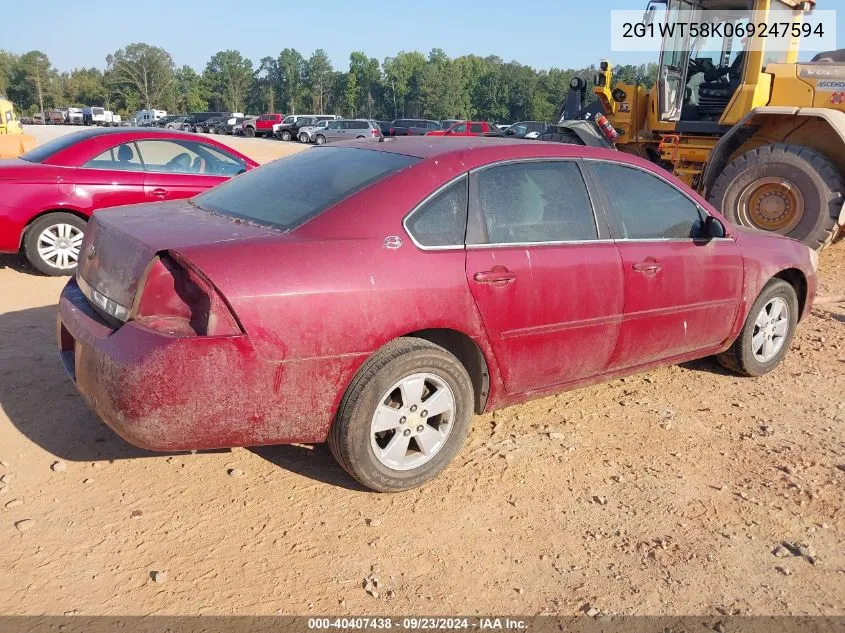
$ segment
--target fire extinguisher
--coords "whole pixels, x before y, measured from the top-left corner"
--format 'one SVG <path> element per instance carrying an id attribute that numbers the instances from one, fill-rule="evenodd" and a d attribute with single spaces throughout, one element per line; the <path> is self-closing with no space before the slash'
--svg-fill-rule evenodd
<path id="1" fill-rule="evenodd" d="M 611 124 L 608 119 L 604 114 L 600 114 L 595 117 L 595 121 L 604 135 L 611 143 L 615 143 L 618 138 L 619 134 Z"/>

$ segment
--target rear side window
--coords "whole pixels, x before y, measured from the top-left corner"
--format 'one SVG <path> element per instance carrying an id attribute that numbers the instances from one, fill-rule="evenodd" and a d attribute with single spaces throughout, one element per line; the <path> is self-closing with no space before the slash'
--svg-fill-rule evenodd
<path id="1" fill-rule="evenodd" d="M 592 206 L 580 169 L 576 163 L 568 161 L 514 163 L 492 167 L 478 172 L 478 200 L 487 235 L 487 244 L 559 242 L 594 240 L 598 237 Z"/>
<path id="2" fill-rule="evenodd" d="M 616 237 L 624 239 L 674 239 L 693 238 L 700 235 L 703 219 L 697 205 L 675 187 L 642 170 L 608 162 L 595 162 L 590 165 L 602 186 L 611 211 L 618 226 Z"/>
<path id="3" fill-rule="evenodd" d="M 466 232 L 467 212 L 467 178 L 463 177 L 440 191 L 418 208 L 406 221 L 406 229 L 418 244 L 425 247 L 452 246 L 463 246 Z"/>
<path id="4" fill-rule="evenodd" d="M 369 127 L 368 123 L 364 121 L 353 121 L 351 127 L 354 129 L 368 129 Z"/>
<path id="5" fill-rule="evenodd" d="M 480 123 L 472 123 L 470 126 L 470 132 L 473 133 L 482 133 L 483 131 L 483 125 Z"/>
<path id="6" fill-rule="evenodd" d="M 132 142 L 118 145 L 109 149 L 85 163 L 82 167 L 90 169 L 103 169 L 123 171 L 142 171 L 144 169 L 136 143 Z"/>
<path id="7" fill-rule="evenodd" d="M 286 231 L 292 230 L 347 197 L 395 172 L 419 162 L 419 158 L 386 152 L 355 148 L 319 147 L 277 160 L 226 182 L 192 199 L 199 208 L 212 212 L 278 227 Z"/>

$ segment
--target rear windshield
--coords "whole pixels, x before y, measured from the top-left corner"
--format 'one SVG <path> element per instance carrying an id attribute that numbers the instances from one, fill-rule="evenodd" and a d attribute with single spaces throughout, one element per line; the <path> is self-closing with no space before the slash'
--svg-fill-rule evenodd
<path id="1" fill-rule="evenodd" d="M 278 227 L 286 231 L 292 230 L 357 191 L 395 172 L 419 162 L 419 158 L 386 152 L 354 148 L 320 147 L 304 151 L 248 172 L 193 198 L 192 202 L 200 208 L 212 212 Z"/>

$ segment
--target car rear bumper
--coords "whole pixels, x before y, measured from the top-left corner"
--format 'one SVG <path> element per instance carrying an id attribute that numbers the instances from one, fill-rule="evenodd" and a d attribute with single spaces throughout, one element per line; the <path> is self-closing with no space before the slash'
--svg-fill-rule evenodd
<path id="1" fill-rule="evenodd" d="M 114 329 L 94 311 L 72 278 L 61 293 L 57 323 L 57 340 L 63 366 L 86 402 L 108 426 L 130 443 L 149 450 L 166 451 L 324 441 L 340 396 L 338 386 L 347 382 L 362 359 L 346 357 L 275 363 L 258 358 L 247 335 L 220 337 L 176 337 L 154 332 L 131 322 Z"/>

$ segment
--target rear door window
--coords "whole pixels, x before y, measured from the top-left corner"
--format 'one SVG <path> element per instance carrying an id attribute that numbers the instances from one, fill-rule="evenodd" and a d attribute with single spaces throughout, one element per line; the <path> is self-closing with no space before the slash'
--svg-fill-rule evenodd
<path id="1" fill-rule="evenodd" d="M 590 161 L 590 168 L 600 182 L 615 224 L 614 237 L 633 240 L 652 239 L 691 239 L 700 235 L 703 224 L 703 217 L 697 205 L 676 187 L 643 170 L 611 162 Z"/>
<path id="2" fill-rule="evenodd" d="M 355 129 L 368 129 L 369 126 L 367 122 L 363 121 L 353 121 L 352 124 L 352 128 Z"/>
<path id="3" fill-rule="evenodd" d="M 473 133 L 483 133 L 483 125 L 480 123 L 471 123 L 470 128 L 470 132 Z"/>
<path id="4" fill-rule="evenodd" d="M 483 222 L 482 232 L 486 232 L 486 243 L 497 244 L 557 242 L 596 240 L 598 236 L 594 213 L 587 189 L 579 167 L 574 161 L 533 161 L 492 166 L 482 170 L 477 174 L 478 204 Z"/>
<path id="5" fill-rule="evenodd" d="M 420 158 L 386 152 L 355 148 L 321 146 L 267 164 L 228 181 L 192 199 L 196 206 L 211 212 L 274 226 L 286 231 L 292 230 L 347 197 L 395 172 L 419 162 Z"/>

